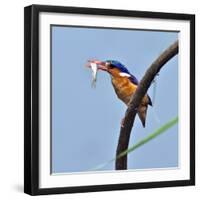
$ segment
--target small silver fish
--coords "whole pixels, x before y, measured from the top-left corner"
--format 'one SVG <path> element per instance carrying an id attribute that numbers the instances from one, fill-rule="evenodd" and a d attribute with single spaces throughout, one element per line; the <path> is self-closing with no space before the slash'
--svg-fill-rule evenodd
<path id="1" fill-rule="evenodd" d="M 91 61 L 90 66 L 91 64 L 92 76 L 92 87 L 96 87 L 97 75 L 98 68 L 96 63 L 92 63 Z"/>

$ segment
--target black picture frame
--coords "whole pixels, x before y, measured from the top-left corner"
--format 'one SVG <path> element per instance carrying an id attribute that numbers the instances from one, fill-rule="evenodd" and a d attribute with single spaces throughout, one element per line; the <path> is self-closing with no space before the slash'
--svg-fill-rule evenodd
<path id="1" fill-rule="evenodd" d="M 24 12 L 24 192 L 31 195 L 38 195 L 55 194 L 66 193 L 89 192 L 101 191 L 120 190 L 133 189 L 152 188 L 165 187 L 195 185 L 195 15 L 189 14 L 183 14 L 137 11 L 117 10 L 92 8 L 74 7 L 53 6 L 41 5 L 33 5 L 25 7 Z M 190 24 L 190 180 L 185 180 L 137 183 L 119 184 L 100 185 L 73 187 L 39 188 L 39 106 L 39 41 L 39 15 L 41 12 L 58 13 L 88 14 L 92 15 L 113 16 L 133 17 L 178 20 L 187 20 Z"/>

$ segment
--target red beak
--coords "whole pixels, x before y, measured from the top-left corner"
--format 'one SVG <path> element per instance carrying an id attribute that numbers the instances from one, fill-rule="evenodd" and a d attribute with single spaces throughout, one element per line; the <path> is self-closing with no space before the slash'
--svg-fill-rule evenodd
<path id="1" fill-rule="evenodd" d="M 90 59 L 92 60 L 88 60 L 88 63 L 87 61 L 86 67 L 90 67 L 89 68 L 91 67 L 91 63 L 93 63 L 97 64 L 98 71 L 99 70 L 108 71 L 108 67 L 106 66 L 106 62 L 101 61 L 94 59 Z"/>

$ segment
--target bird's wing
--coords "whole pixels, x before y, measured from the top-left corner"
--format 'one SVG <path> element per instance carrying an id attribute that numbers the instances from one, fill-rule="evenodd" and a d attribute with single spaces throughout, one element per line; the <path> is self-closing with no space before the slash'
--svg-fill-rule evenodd
<path id="1" fill-rule="evenodd" d="M 148 97 L 148 104 L 151 106 L 153 106 L 151 99 L 149 95 L 147 95 Z"/>
<path id="2" fill-rule="evenodd" d="M 129 79 L 133 84 L 138 85 L 139 83 L 139 82 L 135 76 L 131 74 L 130 75 Z M 147 95 L 148 99 L 148 103 L 151 107 L 152 106 L 152 102 L 150 97 L 148 96 L 150 95 Z"/>
<path id="3" fill-rule="evenodd" d="M 137 79 L 134 75 L 130 74 L 129 80 L 133 83 L 133 84 L 138 85 L 138 83 L 139 83 Z"/>

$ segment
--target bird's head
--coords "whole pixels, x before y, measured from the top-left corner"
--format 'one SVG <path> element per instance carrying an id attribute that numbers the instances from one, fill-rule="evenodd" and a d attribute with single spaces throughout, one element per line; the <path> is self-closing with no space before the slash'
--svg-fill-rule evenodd
<path id="1" fill-rule="evenodd" d="M 98 60 L 90 60 L 88 61 L 88 65 L 89 67 L 91 63 L 93 63 L 97 64 L 97 68 L 98 70 L 102 70 L 108 72 L 110 75 L 115 76 L 130 76 L 130 74 L 126 67 L 121 63 L 119 61 L 113 60 L 100 61 Z"/>

